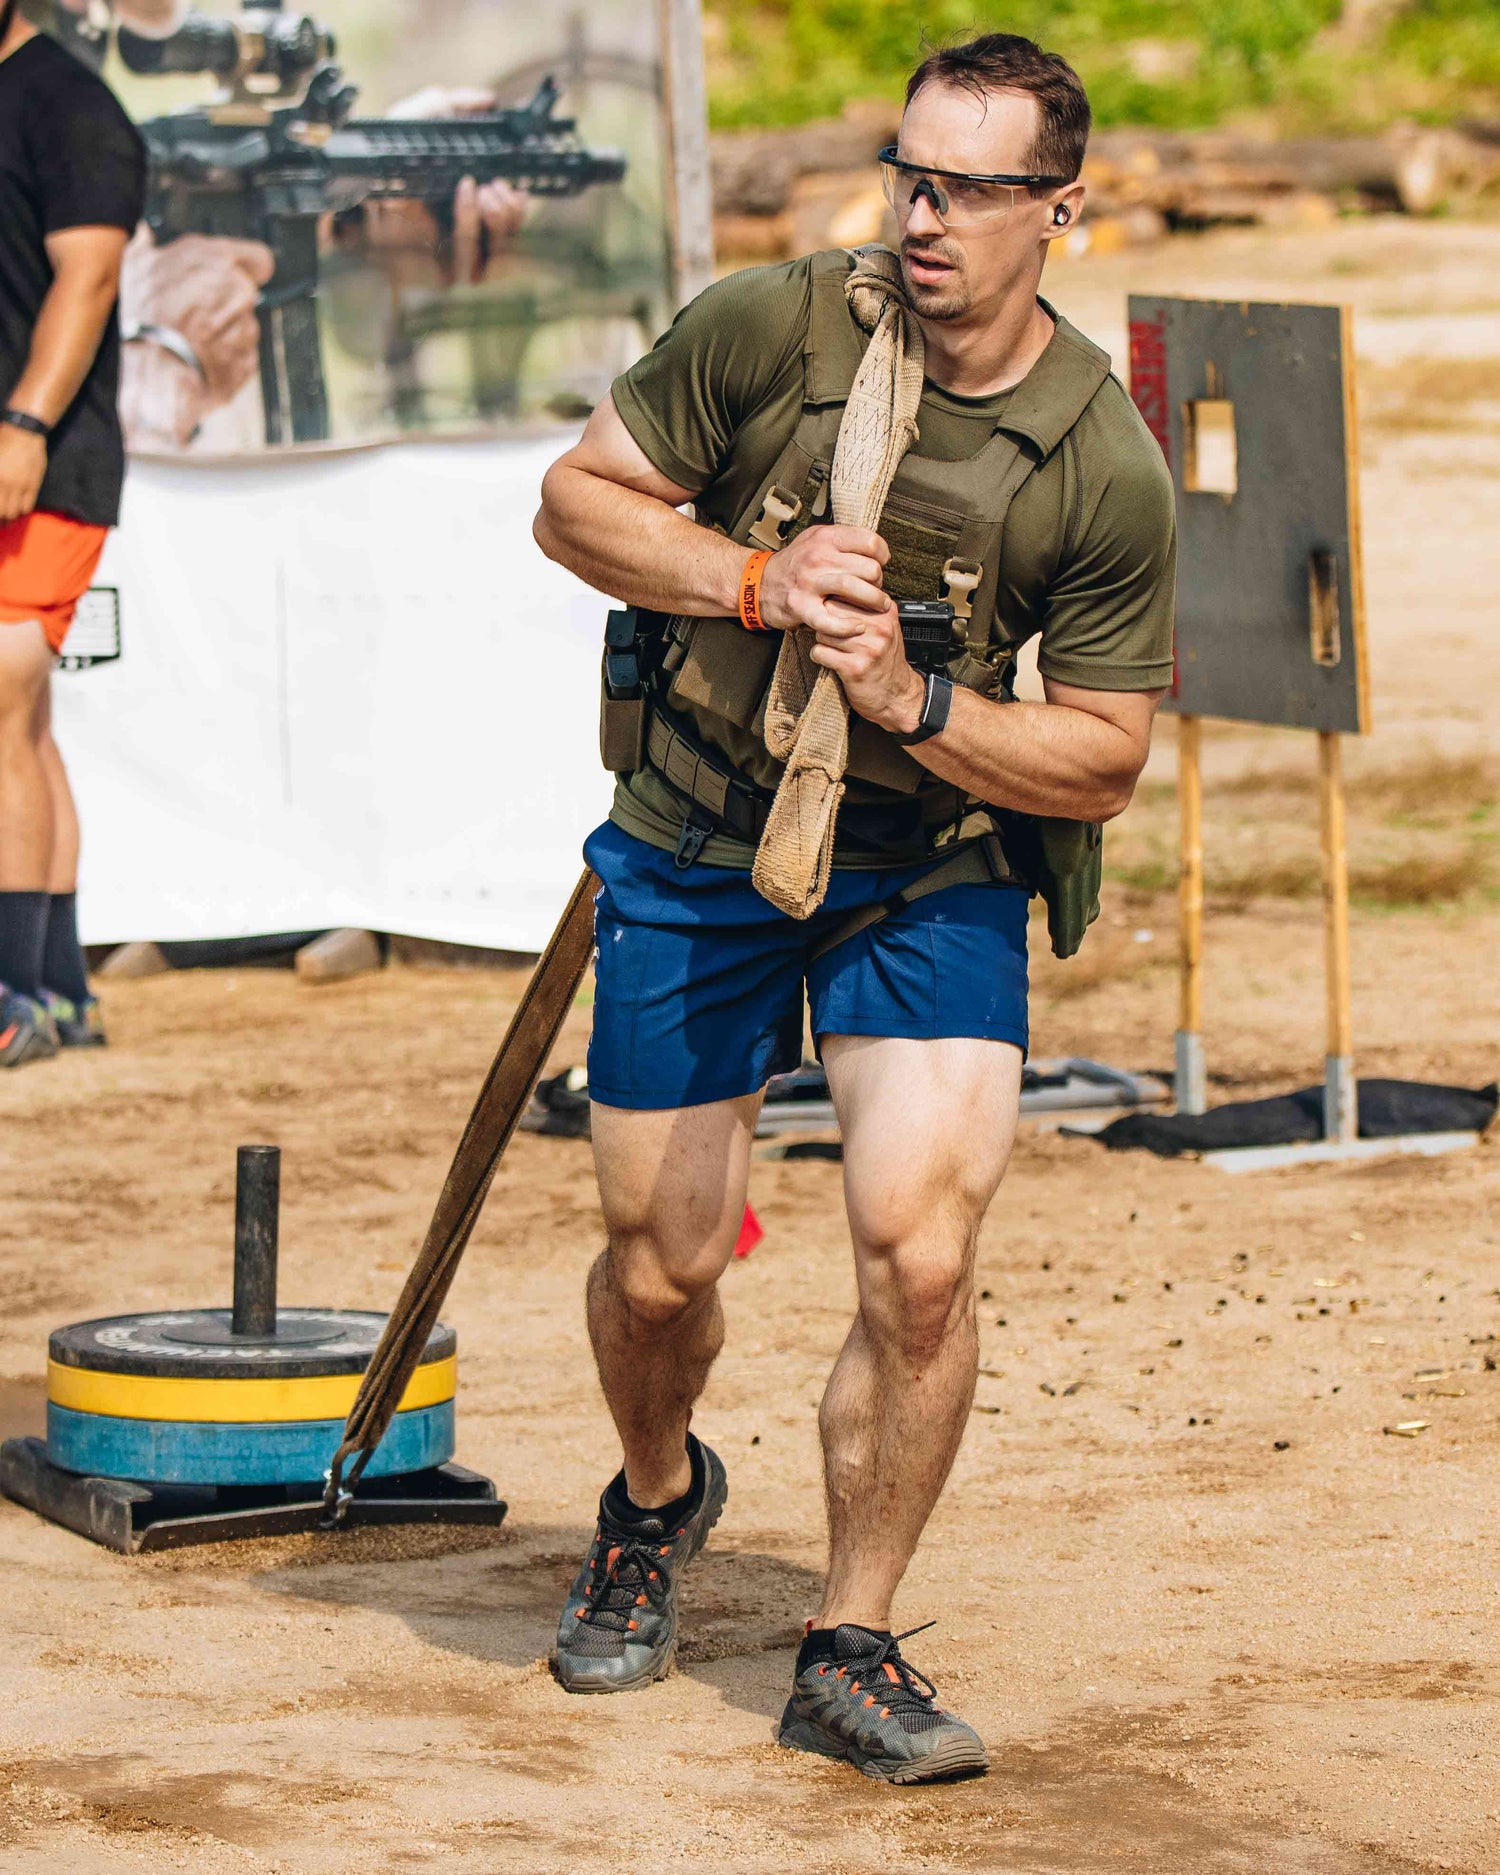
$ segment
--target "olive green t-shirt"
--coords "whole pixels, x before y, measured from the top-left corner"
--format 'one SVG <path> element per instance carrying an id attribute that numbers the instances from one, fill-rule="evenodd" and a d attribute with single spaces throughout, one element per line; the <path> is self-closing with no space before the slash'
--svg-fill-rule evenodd
<path id="1" fill-rule="evenodd" d="M 997 597 L 997 626 L 1014 647 L 1039 634 L 1038 667 L 1043 676 L 1078 687 L 1115 691 L 1155 690 L 1171 683 L 1175 553 L 1174 493 L 1165 460 L 1124 388 L 1110 376 L 1062 442 L 1022 483 L 1006 516 Z M 658 471 L 695 493 L 722 476 L 729 507 L 742 508 L 753 498 L 802 412 L 804 351 L 811 306 L 811 257 L 725 276 L 689 304 L 651 350 L 613 383 L 613 402 L 631 435 Z M 983 398 L 958 397 L 927 380 L 918 413 L 920 455 L 947 462 L 968 460 L 984 448 L 1014 391 Z M 675 846 L 682 820 L 681 800 L 660 777 L 644 769 L 618 782 L 612 819 L 656 846 Z M 749 866 L 753 850 L 742 842 L 716 836 L 702 854 L 711 863 Z M 767 451 L 733 450 L 736 437 L 753 414 L 757 433 L 779 439 Z"/>

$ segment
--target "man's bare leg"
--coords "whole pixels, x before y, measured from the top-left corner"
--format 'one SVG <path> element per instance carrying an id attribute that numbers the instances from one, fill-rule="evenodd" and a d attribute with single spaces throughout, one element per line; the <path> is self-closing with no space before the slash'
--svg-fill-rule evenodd
<path id="1" fill-rule="evenodd" d="M 624 1477 L 605 1487 L 594 1536 L 561 1613 L 554 1659 L 559 1682 L 572 1693 L 612 1693 L 643 1687 L 670 1672 L 677 1645 L 677 1589 L 683 1569 L 698 1555 L 727 1498 L 727 1479 L 717 1455 L 688 1435 L 689 1420 L 724 1336 L 717 1284 L 731 1254 L 743 1214 L 750 1145 L 759 1095 L 672 1111 L 634 1111 L 594 1104 L 591 1130 L 609 1244 L 590 1272 L 587 1296 L 589 1329 L 602 1384 L 624 1448 Z"/>
<path id="2" fill-rule="evenodd" d="M 750 1147 L 761 1095 L 757 1095 L 670 1111 L 638 1111 L 594 1105 L 592 1123 L 594 1154 L 609 1245 L 590 1270 L 587 1293 L 588 1326 L 603 1389 L 621 1438 L 629 1497 L 641 1509 L 662 1506 L 688 1491 L 687 1423 L 723 1340 L 723 1317 L 717 1284 L 732 1255 L 745 1205 Z"/>
<path id="3" fill-rule="evenodd" d="M 822 1050 L 844 1139 L 845 1190 L 856 1261 L 860 1309 L 827 1386 L 820 1411 L 830 1532 L 830 1566 L 818 1628 L 848 1623 L 877 1630 L 889 1628 L 892 1599 L 953 1464 L 972 1404 L 978 1351 L 972 1279 L 977 1232 L 1009 1159 L 1018 1111 L 1021 1053 L 1008 1043 L 982 1040 L 827 1037 Z"/>
<path id="4" fill-rule="evenodd" d="M 76 891 L 80 846 L 80 829 L 76 806 L 64 764 L 52 732 L 51 691 L 49 682 L 42 687 L 36 710 L 34 743 L 47 785 L 52 807 L 51 859 L 46 888 L 51 895 L 65 895 Z"/>
<path id="5" fill-rule="evenodd" d="M 41 624 L 35 621 L 0 623 L 0 891 L 49 892 L 55 828 L 53 795 L 38 746 L 53 656 Z"/>

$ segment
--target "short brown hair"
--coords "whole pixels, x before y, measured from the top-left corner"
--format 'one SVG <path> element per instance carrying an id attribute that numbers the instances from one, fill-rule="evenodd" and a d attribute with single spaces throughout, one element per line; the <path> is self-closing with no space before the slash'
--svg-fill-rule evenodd
<path id="1" fill-rule="evenodd" d="M 999 32 L 985 34 L 966 43 L 933 51 L 913 72 L 906 88 L 907 106 L 928 82 L 940 82 L 965 88 L 980 96 L 1000 90 L 1024 92 L 1037 98 L 1041 111 L 1041 122 L 1028 160 L 1036 172 L 1076 180 L 1083 162 L 1092 120 L 1087 95 L 1074 69 L 1059 55 L 1043 51 L 1036 43 L 1020 35 Z"/>

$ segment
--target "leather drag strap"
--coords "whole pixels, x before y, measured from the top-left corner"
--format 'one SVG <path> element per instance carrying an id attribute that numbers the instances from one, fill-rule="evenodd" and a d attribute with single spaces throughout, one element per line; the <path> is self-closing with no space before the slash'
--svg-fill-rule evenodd
<path id="1" fill-rule="evenodd" d="M 483 1084 L 457 1148 L 421 1248 L 363 1378 L 326 1480 L 323 1525 L 341 1523 L 358 1480 L 388 1427 L 432 1332 L 501 1158 L 556 1039 L 594 951 L 594 898 L 600 882 L 591 871 L 585 871 L 531 978 Z"/>

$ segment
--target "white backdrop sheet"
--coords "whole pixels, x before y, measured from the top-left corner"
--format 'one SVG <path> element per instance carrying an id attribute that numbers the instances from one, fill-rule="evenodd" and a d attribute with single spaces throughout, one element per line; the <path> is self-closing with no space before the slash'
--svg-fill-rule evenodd
<path id="1" fill-rule="evenodd" d="M 579 874 L 581 840 L 606 812 L 611 788 L 597 758 L 597 682 L 606 601 L 545 559 L 530 537 L 541 474 L 572 438 L 407 445 L 337 456 L 212 466 L 133 463 L 120 528 L 111 538 L 97 581 L 120 589 L 123 654 L 118 662 L 54 679 L 57 732 L 79 801 L 84 837 L 80 913 L 85 941 L 186 940 L 348 925 L 500 948 L 539 950 Z"/>

